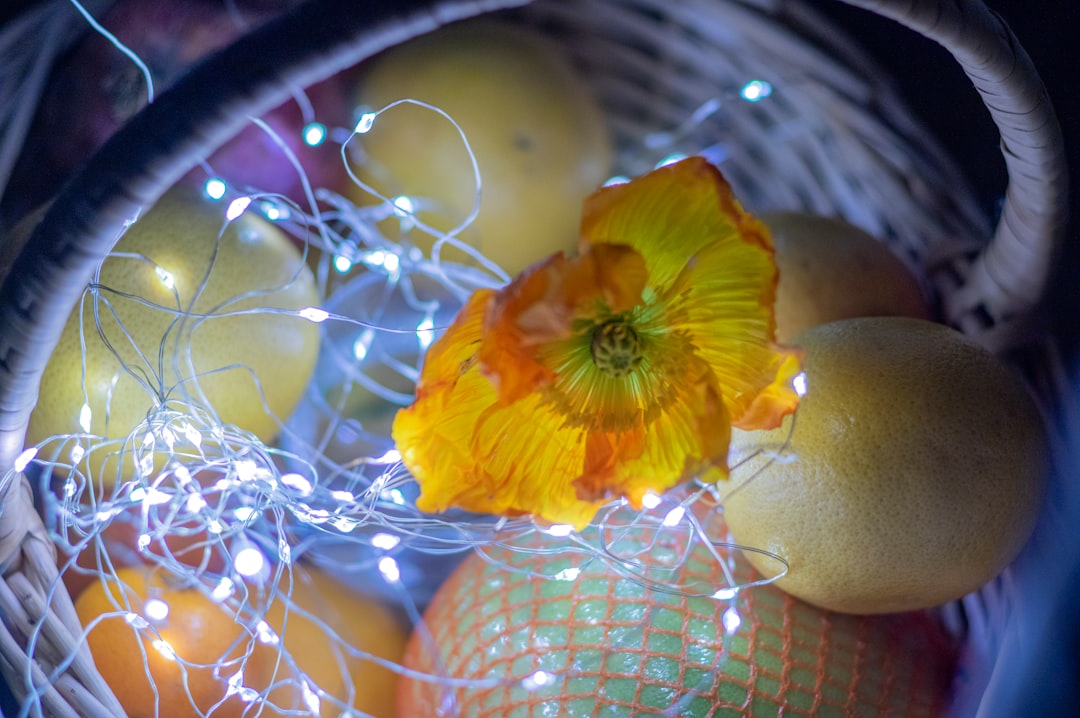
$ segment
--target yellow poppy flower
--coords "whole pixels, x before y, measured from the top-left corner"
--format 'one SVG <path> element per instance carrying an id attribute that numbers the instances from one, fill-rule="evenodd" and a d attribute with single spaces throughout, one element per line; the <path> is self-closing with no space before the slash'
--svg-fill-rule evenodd
<path id="1" fill-rule="evenodd" d="M 763 224 L 743 211 L 720 172 L 700 158 L 689 158 L 623 184 L 601 189 L 585 201 L 580 249 L 576 258 L 556 255 L 528 269 L 501 290 L 476 291 L 445 334 L 428 351 L 413 405 L 399 412 L 392 431 L 403 461 L 420 483 L 419 509 L 436 512 L 453 507 L 501 515 L 527 515 L 584 528 L 603 504 L 621 496 L 638 508 L 647 492 L 659 493 L 695 475 L 712 482 L 726 477 L 730 428 L 774 428 L 798 403 L 791 381 L 799 369 L 795 352 L 775 347 L 773 305 L 777 277 L 771 240 Z"/>

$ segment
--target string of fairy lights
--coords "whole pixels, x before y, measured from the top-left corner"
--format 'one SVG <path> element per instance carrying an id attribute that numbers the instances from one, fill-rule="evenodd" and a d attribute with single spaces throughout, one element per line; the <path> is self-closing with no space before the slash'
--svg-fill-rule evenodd
<path id="1" fill-rule="evenodd" d="M 85 404 L 78 419 L 82 432 L 56 436 L 21 453 L 3 483 L 25 474 L 35 481 L 51 538 L 68 561 L 60 568 L 105 580 L 129 559 L 147 562 L 197 588 L 215 603 L 244 606 L 236 614 L 252 627 L 248 649 L 259 643 L 277 646 L 299 680 L 307 709 L 317 715 L 327 703 L 348 708 L 305 676 L 265 618 L 270 601 L 284 599 L 277 588 L 282 574 L 303 556 L 350 576 L 379 577 L 378 591 L 392 600 L 416 623 L 433 588 L 466 552 L 497 545 L 528 552 L 528 539 L 539 532 L 570 541 L 580 563 L 543 579 L 573 582 L 586 562 L 600 561 L 622 575 L 657 590 L 731 602 L 723 618 L 725 633 L 735 635 L 742 622 L 733 601 L 742 588 L 731 570 L 737 548 L 708 532 L 702 509 L 713 498 L 706 487 L 692 485 L 663 496 L 648 494 L 640 513 L 617 501 L 602 513 L 591 531 L 579 534 L 572 527 L 454 512 L 430 516 L 415 509 L 416 484 L 403 467 L 385 425 L 374 426 L 346 413 L 350 392 L 367 392 L 385 414 L 409 403 L 424 353 L 474 289 L 505 285 L 507 273 L 457 237 L 477 211 L 450 232 L 439 232 L 418 218 L 424 197 L 381 197 L 351 171 L 350 145 L 373 127 L 386 108 L 361 110 L 352 129 L 328 127 L 317 120 L 309 102 L 301 102 L 307 121 L 300 132 L 304 144 L 338 143 L 351 178 L 380 202 L 363 208 L 329 190 L 304 184 L 310 206 L 232 186 L 209 167 L 203 189 L 206 201 L 219 204 L 226 222 L 255 211 L 304 243 L 317 256 L 316 277 L 323 303 L 297 310 L 244 310 L 293 314 L 321 326 L 323 342 L 315 377 L 294 416 L 281 418 L 280 440 L 270 446 L 238 427 L 225 424 L 190 390 L 162 403 L 124 438 L 107 440 L 91 433 L 92 410 Z M 668 532 L 686 546 L 705 544 L 727 580 L 724 586 L 683 585 L 616 549 L 619 532 L 630 529 Z M 636 151 L 653 154 L 656 167 L 686 156 L 677 150 L 693 129 L 723 111 L 732 97 L 747 103 L 763 101 L 774 91 L 768 83 L 753 79 L 726 96 L 706 100 L 679 128 L 648 136 Z M 154 627 L 169 615 L 169 604 L 158 598 L 115 608 L 167 660 L 182 661 Z M 253 704 L 269 697 L 244 685 L 243 660 L 221 668 L 231 694 Z M 136 540 L 125 557 L 104 535 L 112 522 L 126 522 Z M 560 675 L 538 669 L 519 683 L 529 691 L 560 681 Z M 444 246 L 469 253 L 477 266 L 456 265 L 439 257 Z M 384 237 L 377 225 L 390 218 L 398 219 L 400 241 Z M 454 124 L 468 150 L 466 133 L 441 109 L 413 100 L 400 100 L 426 108 Z M 419 232 L 437 240 L 430 253 L 421 252 L 411 240 Z M 88 291 L 84 302 L 104 302 L 107 292 L 101 287 Z M 478 205 L 483 180 L 470 149 Z M 180 556 L 166 538 L 191 537 Z M 93 476 L 90 467 L 109 465 L 116 476 Z M 168 288 L 174 279 L 164 268 L 156 267 L 157 278 Z M 342 643 L 342 648 L 377 662 L 383 660 Z M 453 676 L 436 676 L 449 685 L 457 685 Z M 92 568 L 76 559 L 93 555 Z"/>

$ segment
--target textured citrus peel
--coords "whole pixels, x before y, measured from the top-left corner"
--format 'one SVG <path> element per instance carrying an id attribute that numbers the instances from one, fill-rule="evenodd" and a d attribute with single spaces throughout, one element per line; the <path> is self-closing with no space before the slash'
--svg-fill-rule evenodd
<path id="1" fill-rule="evenodd" d="M 776 427 L 798 402 L 791 380 L 798 371 L 797 353 L 775 346 L 773 308 L 777 279 L 771 239 L 764 225 L 742 210 L 720 172 L 700 158 L 692 158 L 655 170 L 628 183 L 601 189 L 585 201 L 579 254 L 573 258 L 558 254 L 527 269 L 503 289 L 474 292 L 447 332 L 428 350 L 414 403 L 397 414 L 392 432 L 403 460 L 421 486 L 417 508 L 437 513 L 453 507 L 500 515 L 529 514 L 547 521 L 585 527 L 604 503 L 622 497 L 638 508 L 647 492 L 659 493 L 695 475 L 709 482 L 725 478 L 731 427 L 763 429 Z"/>

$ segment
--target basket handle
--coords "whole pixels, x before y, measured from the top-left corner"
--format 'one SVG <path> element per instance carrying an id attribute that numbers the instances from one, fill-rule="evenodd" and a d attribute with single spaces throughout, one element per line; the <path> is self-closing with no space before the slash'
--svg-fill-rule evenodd
<path id="1" fill-rule="evenodd" d="M 969 267 L 964 285 L 945 300 L 944 319 L 974 334 L 986 334 L 984 341 L 999 350 L 1015 342 L 1018 322 L 1039 303 L 1061 248 L 1067 216 L 1067 173 L 1061 129 L 1044 86 L 1032 62 L 1004 21 L 980 0 L 842 0 L 894 20 L 940 44 L 951 53 L 974 84 L 999 131 L 1008 180 L 1001 213 L 992 241 Z"/>

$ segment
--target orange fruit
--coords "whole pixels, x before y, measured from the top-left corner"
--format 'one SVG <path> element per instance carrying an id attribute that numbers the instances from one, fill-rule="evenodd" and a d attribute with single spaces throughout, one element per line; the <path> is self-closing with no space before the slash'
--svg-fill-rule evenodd
<path id="1" fill-rule="evenodd" d="M 298 402 L 313 371 L 319 344 L 319 328 L 304 318 L 270 311 L 225 316 L 221 314 L 265 307 L 296 311 L 319 303 L 314 277 L 285 233 L 250 209 L 225 226 L 226 203 L 211 203 L 194 190 L 179 185 L 167 193 L 126 231 L 100 269 L 101 305 L 99 313 L 102 335 L 96 329 L 92 300 L 73 312 L 45 369 L 38 400 L 28 428 L 27 442 L 35 445 L 53 435 L 89 432 L 111 439 L 126 438 L 161 400 L 191 397 L 198 403 L 209 402 L 223 421 L 270 441 Z M 92 450 L 83 461 L 101 488 L 132 475 L 132 458 L 117 472 L 116 461 Z M 179 319 L 178 310 L 208 317 Z"/>
<path id="2" fill-rule="evenodd" d="M 393 718 L 397 674 L 364 656 L 350 654 L 350 648 L 393 662 L 401 661 L 407 635 L 392 612 L 376 601 L 353 592 L 319 570 L 294 566 L 291 588 L 286 574 L 264 617 L 272 639 L 258 631 L 252 620 L 236 621 L 235 597 L 218 604 L 197 588 L 184 586 L 168 575 L 142 567 L 119 569 L 117 581 L 94 581 L 75 599 L 78 616 L 88 630 L 88 642 L 98 669 L 130 716 L 150 716 L 158 704 L 161 716 L 195 716 L 216 706 L 213 716 L 247 716 L 265 692 L 270 715 L 292 710 L 301 715 L 339 716 L 348 707 L 381 718 Z M 252 691 L 245 701 L 237 692 L 229 693 L 229 679 L 241 670 L 242 657 L 243 686 Z M 278 659 L 278 645 L 285 646 L 295 665 Z M 256 606 L 266 595 L 253 586 L 250 601 Z M 141 618 L 153 629 L 135 632 Z M 314 714 L 311 696 L 319 696 L 319 712 Z M 180 663 L 188 664 L 186 690 Z M 95 624 L 97 617 L 120 610 L 123 615 L 105 617 Z M 154 614 L 167 606 L 167 615 Z"/>
<path id="3" fill-rule="evenodd" d="M 931 319 L 930 311 L 920 286 L 907 266 L 881 242 L 862 230 L 841 220 L 797 212 L 777 212 L 760 215 L 773 235 L 779 278 L 775 307 L 778 341 L 786 342 L 805 329 L 841 319 L 869 316 L 903 316 Z"/>
<path id="4" fill-rule="evenodd" d="M 806 601 L 838 611 L 865 613 L 901 611 L 941 604 L 975 590 L 999 573 L 1018 553 L 1033 529 L 1044 489 L 1048 447 L 1041 415 L 1019 378 L 987 350 L 948 327 L 916 319 L 890 317 L 843 320 L 808 330 L 795 339 L 805 351 L 806 392 L 795 415 L 773 431 L 733 432 L 731 481 L 721 486 L 728 525 L 738 543 L 778 554 L 790 562 L 790 571 L 776 584 Z M 761 555 L 747 554 L 765 575 L 776 576 L 776 565 L 763 566 Z"/>
<path id="5" fill-rule="evenodd" d="M 166 715 L 176 718 L 205 715 L 213 706 L 215 718 L 240 717 L 251 707 L 236 693 L 228 696 L 229 678 L 242 671 L 243 686 L 255 689 L 269 685 L 273 671 L 273 652 L 235 621 L 235 612 L 226 604 L 217 604 L 197 589 L 173 585 L 165 575 L 138 567 L 117 570 L 117 581 L 91 583 L 77 598 L 74 605 L 81 621 L 88 630 L 87 641 L 98 670 L 130 716 Z M 242 666 L 241 660 L 251 647 L 252 657 Z M 160 619 L 151 618 L 164 609 L 168 614 Z M 144 620 L 149 628 L 137 629 Z"/>
<path id="6" fill-rule="evenodd" d="M 364 656 L 349 654 L 348 646 L 394 663 L 400 663 L 406 645 L 407 633 L 396 616 L 376 600 L 358 594 L 319 569 L 294 566 L 290 611 L 286 613 L 286 601 L 275 601 L 269 609 L 266 620 L 275 630 L 284 631 L 284 643 L 311 680 L 350 708 L 378 718 L 394 718 L 398 674 Z M 335 717 L 345 712 L 341 706 L 323 698 L 322 716 Z M 335 632 L 341 640 L 336 640 L 319 624 L 305 617 L 304 613 L 316 617 Z M 273 693 L 274 703 L 289 708 L 288 700 Z M 284 579 L 280 588 L 286 592 L 288 584 Z M 296 703 L 295 708 L 303 708 L 303 703 Z"/>
<path id="7" fill-rule="evenodd" d="M 377 110 L 406 97 L 432 104 L 449 114 L 464 132 L 477 160 L 482 183 L 479 215 L 460 237 L 512 275 L 557 251 L 572 251 L 577 245 L 582 201 L 606 179 L 613 160 L 612 144 L 599 106 L 557 46 L 535 32 L 503 23 L 483 20 L 451 25 L 388 50 L 363 67 L 357 83 L 357 104 Z M 442 232 L 461 224 L 473 209 L 477 188 L 470 159 L 458 132 L 449 121 L 429 109 L 413 105 L 400 105 L 378 116 L 370 131 L 355 138 L 354 166 L 360 178 L 385 196 L 417 198 L 418 217 Z M 356 186 L 350 195 L 357 204 L 372 204 L 372 197 Z M 443 258 L 468 262 L 466 255 L 447 247 Z"/>
<path id="8" fill-rule="evenodd" d="M 570 551 L 570 540 L 541 536 L 528 541 L 529 552 L 494 546 L 467 558 L 439 591 L 424 614 L 424 630 L 413 633 L 403 665 L 429 676 L 459 679 L 455 684 L 402 677 L 398 711 L 401 718 L 554 716 L 578 718 L 666 715 L 700 718 L 722 716 L 941 716 L 955 659 L 954 644 L 934 618 L 925 613 L 864 617 L 835 614 L 796 600 L 773 586 L 750 587 L 729 599 L 713 599 L 710 593 L 728 585 L 720 565 L 699 540 L 682 564 L 671 559 L 685 548 L 686 535 L 669 528 L 656 533 L 637 529 L 611 546 L 621 556 L 633 555 L 645 569 L 698 595 L 688 596 L 648 589 L 638 581 Z M 741 559 L 731 567 L 738 582 L 750 581 L 753 570 Z M 709 536 L 724 541 L 724 527 L 716 526 Z"/>

